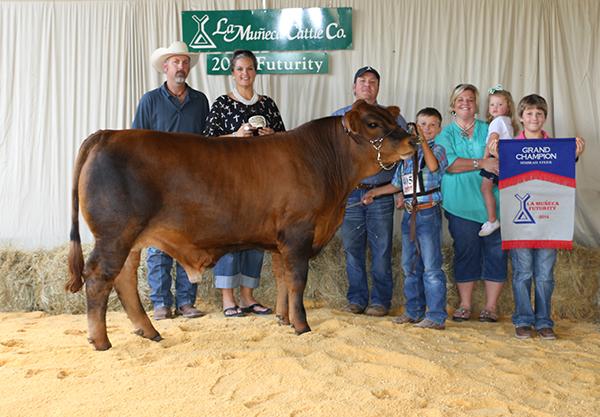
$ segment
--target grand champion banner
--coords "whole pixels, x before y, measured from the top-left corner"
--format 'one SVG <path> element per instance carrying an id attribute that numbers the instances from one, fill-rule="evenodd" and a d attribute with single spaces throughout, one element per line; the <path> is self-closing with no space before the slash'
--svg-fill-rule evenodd
<path id="1" fill-rule="evenodd" d="M 502 249 L 525 248 L 548 248 L 571 249 L 574 229 L 575 197 L 576 178 L 575 173 L 575 138 L 566 139 L 517 139 L 500 141 L 499 150 L 500 174 L 499 181 Z"/>

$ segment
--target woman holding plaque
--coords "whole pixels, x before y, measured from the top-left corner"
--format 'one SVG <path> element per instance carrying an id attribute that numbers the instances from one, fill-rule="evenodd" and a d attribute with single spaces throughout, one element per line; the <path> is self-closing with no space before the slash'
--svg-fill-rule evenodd
<path id="1" fill-rule="evenodd" d="M 228 136 L 245 137 L 269 135 L 285 129 L 278 107 L 270 97 L 256 93 L 253 86 L 256 77 L 257 59 L 250 50 L 236 50 L 231 59 L 231 68 L 234 85 L 232 91 L 217 98 L 211 108 L 203 135 L 208 136 Z M 253 290 L 258 287 L 263 259 L 263 251 L 251 249 L 227 254 L 220 258 L 214 268 L 215 287 L 221 289 L 223 300 L 223 312 L 226 317 L 239 317 L 247 313 L 260 314 L 272 314 L 272 309 L 262 305 L 253 297 Z M 239 303 L 236 299 L 234 289 L 239 287 Z"/>

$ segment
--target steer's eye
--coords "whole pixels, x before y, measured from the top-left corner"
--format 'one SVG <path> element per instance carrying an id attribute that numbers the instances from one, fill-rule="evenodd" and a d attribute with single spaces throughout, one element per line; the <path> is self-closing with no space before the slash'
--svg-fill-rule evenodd
<path id="1" fill-rule="evenodd" d="M 377 123 L 375 123 L 371 122 L 370 124 L 369 122 L 367 126 L 372 129 L 376 128 L 378 127 Z"/>

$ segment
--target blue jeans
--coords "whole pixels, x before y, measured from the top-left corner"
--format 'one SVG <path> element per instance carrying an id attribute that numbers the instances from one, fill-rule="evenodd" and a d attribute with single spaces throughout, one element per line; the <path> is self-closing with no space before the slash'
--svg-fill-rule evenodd
<path id="1" fill-rule="evenodd" d="M 259 284 L 261 270 L 263 263 L 264 252 L 260 250 L 251 249 L 225 254 L 218 260 L 213 270 L 215 278 L 215 287 L 220 289 L 229 288 L 237 288 L 241 286 L 249 288 L 257 288 Z"/>
<path id="2" fill-rule="evenodd" d="M 553 271 L 556 260 L 557 253 L 556 249 L 533 249 L 521 248 L 510 250 L 513 273 L 512 283 L 515 311 L 512 317 L 513 324 L 517 327 L 526 326 L 535 326 L 536 330 L 553 327 L 554 323 L 551 318 L 551 299 L 554 287 L 554 280 Z M 532 279 L 535 281 L 535 310 L 532 306 L 531 299 Z"/>
<path id="3" fill-rule="evenodd" d="M 171 308 L 173 305 L 173 296 L 171 292 L 171 287 L 172 283 L 171 272 L 173 262 L 173 258 L 156 248 L 149 247 L 147 250 L 147 257 L 148 281 L 150 288 L 150 296 L 154 309 L 165 307 Z M 194 305 L 197 293 L 197 285 L 190 282 L 186 273 L 179 263 L 176 263 L 176 277 L 175 281 L 176 295 L 176 307 L 178 308 L 184 305 Z"/>
<path id="4" fill-rule="evenodd" d="M 348 302 L 364 307 L 368 305 L 380 305 L 388 309 L 390 308 L 393 289 L 393 281 L 391 263 L 393 228 L 394 200 L 391 194 L 375 199 L 372 204 L 366 206 L 360 205 L 346 209 L 341 231 L 346 260 L 346 268 L 349 284 L 347 295 Z M 369 292 L 366 265 L 366 256 L 367 244 L 371 254 L 371 264 L 372 290 L 369 298 Z M 354 190 L 350 195 L 347 202 L 347 206 L 360 202 L 366 190 Z"/>
<path id="5" fill-rule="evenodd" d="M 406 301 L 405 314 L 415 320 L 425 317 L 438 324 L 443 324 L 448 316 L 446 310 L 446 276 L 442 268 L 443 260 L 441 248 L 441 205 L 416 212 L 416 240 L 420 249 L 420 257 L 417 253 L 417 244 L 410 240 L 410 220 L 411 216 L 408 212 L 404 213 L 402 224 L 402 266 L 404 274 L 404 293 Z"/>
<path id="6" fill-rule="evenodd" d="M 445 211 L 445 215 L 448 221 L 448 228 L 453 241 L 454 256 L 453 260 L 454 278 L 456 283 L 474 282 L 481 279 L 494 282 L 505 282 L 507 275 L 507 251 L 502 251 L 500 229 L 485 237 L 478 236 L 482 224 L 477 222 L 462 218 Z"/>

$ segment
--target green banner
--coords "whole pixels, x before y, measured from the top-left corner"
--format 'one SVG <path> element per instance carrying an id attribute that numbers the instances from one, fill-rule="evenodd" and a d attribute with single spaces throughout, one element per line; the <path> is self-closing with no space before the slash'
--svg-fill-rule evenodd
<path id="1" fill-rule="evenodd" d="M 224 52 L 239 49 L 248 49 L 253 51 L 310 50 L 325 50 L 348 49 L 352 47 L 352 8 L 290 8 L 286 9 L 233 10 L 213 11 L 182 11 L 182 24 L 183 40 L 193 52 Z"/>
<path id="2" fill-rule="evenodd" d="M 323 74 L 328 73 L 328 54 L 324 52 L 285 52 L 283 53 L 256 53 L 258 64 L 257 73 L 262 74 Z M 207 54 L 206 61 L 208 75 L 227 75 L 231 73 L 230 61 L 232 54 L 228 53 L 222 53 L 220 54 Z"/>

